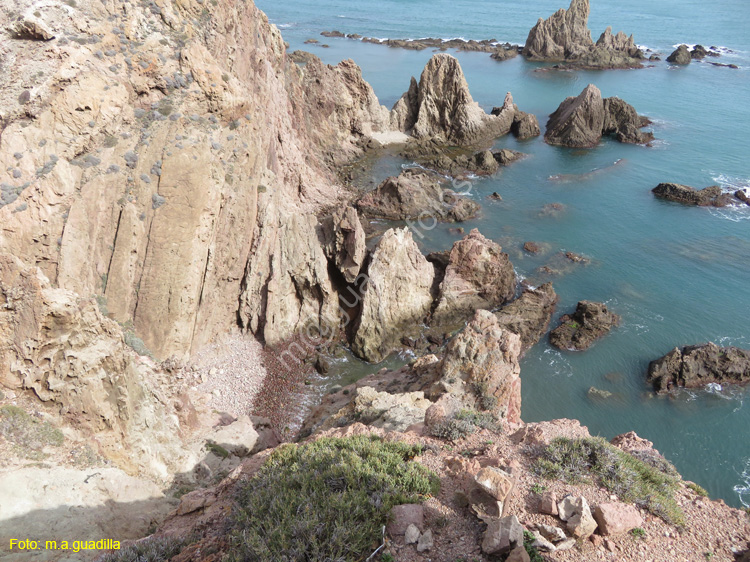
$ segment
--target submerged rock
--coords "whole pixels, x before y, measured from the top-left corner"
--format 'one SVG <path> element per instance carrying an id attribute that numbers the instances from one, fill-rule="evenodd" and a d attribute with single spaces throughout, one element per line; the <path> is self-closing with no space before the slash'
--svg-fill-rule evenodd
<path id="1" fill-rule="evenodd" d="M 559 349 L 570 350 L 586 350 L 598 339 L 604 336 L 614 327 L 619 324 L 620 317 L 607 309 L 605 304 L 587 301 L 580 301 L 575 312 L 571 315 L 565 315 L 560 319 L 561 325 L 550 333 L 550 343 Z"/>
<path id="2" fill-rule="evenodd" d="M 361 313 L 357 321 L 351 350 L 361 358 L 371 362 L 379 362 L 389 354 L 393 345 L 402 336 L 401 329 L 407 326 L 411 327 L 423 321 L 429 312 L 432 304 L 431 290 L 435 273 L 433 267 L 422 254 L 414 241 L 408 228 L 387 230 L 373 251 L 361 302 Z"/>
<path id="3" fill-rule="evenodd" d="M 617 97 L 602 99 L 600 90 L 594 84 L 590 84 L 576 97 L 568 97 L 549 118 L 546 127 L 545 140 L 548 144 L 579 148 L 590 148 L 596 146 L 604 135 L 614 135 L 619 142 L 644 144 L 653 140 L 652 133 L 643 133 L 639 129 L 651 123 L 647 118 L 639 116 L 633 107 Z"/>
<path id="4" fill-rule="evenodd" d="M 653 361 L 649 364 L 647 381 L 654 385 L 655 392 L 664 393 L 679 387 L 690 388 L 700 388 L 712 383 L 746 384 L 750 383 L 750 351 L 732 347 L 720 347 L 713 343 L 676 348 L 660 359 Z"/>
<path id="5" fill-rule="evenodd" d="M 672 201 L 688 205 L 722 207 L 728 205 L 732 199 L 731 195 L 723 192 L 719 186 L 710 186 L 700 190 L 685 185 L 673 183 L 661 183 L 652 190 L 655 196 Z"/>
<path id="6" fill-rule="evenodd" d="M 535 289 L 526 288 L 521 297 L 505 306 L 495 314 L 501 326 L 520 336 L 523 354 L 539 341 L 546 332 L 558 302 L 558 297 L 551 283 L 547 283 Z"/>
<path id="7" fill-rule="evenodd" d="M 435 217 L 441 220 L 458 222 L 475 217 L 480 208 L 479 204 L 442 187 L 439 178 L 436 174 L 421 169 L 410 169 L 402 172 L 399 176 L 388 178 L 374 190 L 363 195 L 356 204 L 358 209 L 366 216 L 384 218 L 390 220 L 404 220 Z"/>
<path id="8" fill-rule="evenodd" d="M 449 324 L 462 321 L 475 310 L 480 308 L 487 309 L 496 307 L 510 300 L 514 295 L 516 284 L 515 272 L 507 254 L 502 252 L 502 248 L 496 243 L 484 237 L 477 229 L 473 229 L 468 235 L 453 245 L 450 255 L 444 279 L 440 286 L 440 294 L 437 307 L 433 314 L 432 322 Z"/>

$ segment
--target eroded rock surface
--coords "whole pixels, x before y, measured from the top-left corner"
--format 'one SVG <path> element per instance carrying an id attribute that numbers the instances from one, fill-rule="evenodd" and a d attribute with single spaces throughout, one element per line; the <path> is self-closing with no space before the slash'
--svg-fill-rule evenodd
<path id="1" fill-rule="evenodd" d="M 746 384 L 750 383 L 750 351 L 744 350 L 734 347 L 720 347 L 713 343 L 676 348 L 663 357 L 650 363 L 648 371 L 648 380 L 657 392 L 662 393 L 682 387 L 687 388 L 701 388 L 711 383 Z"/>
<path id="2" fill-rule="evenodd" d="M 495 314 L 500 324 L 505 328 L 521 337 L 522 349 L 524 353 L 541 339 L 546 332 L 548 328 L 558 302 L 558 297 L 551 283 L 547 283 L 535 289 L 526 288 L 519 298 L 505 306 Z"/>
<path id="3" fill-rule="evenodd" d="M 656 197 L 688 205 L 722 207 L 730 204 L 733 200 L 732 194 L 724 193 L 720 186 L 711 186 L 698 190 L 692 187 L 685 185 L 673 183 L 661 183 L 652 190 Z"/>
<path id="4" fill-rule="evenodd" d="M 605 304 L 586 301 L 579 301 L 575 313 L 568 315 L 564 315 L 560 320 L 561 324 L 550 333 L 550 341 L 555 347 L 568 350 L 584 350 L 589 348 L 595 341 L 608 333 L 611 329 L 619 324 L 620 317 L 609 311 Z"/>

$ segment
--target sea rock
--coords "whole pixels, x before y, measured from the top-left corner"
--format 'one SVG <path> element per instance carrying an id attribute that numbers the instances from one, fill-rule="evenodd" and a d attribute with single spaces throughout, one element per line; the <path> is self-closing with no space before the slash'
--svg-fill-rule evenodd
<path id="1" fill-rule="evenodd" d="M 567 98 L 550 117 L 546 126 L 545 141 L 549 144 L 580 148 L 596 146 L 601 138 L 605 120 L 604 103 L 602 99 L 600 90 L 590 83 L 579 96 Z"/>
<path id="2" fill-rule="evenodd" d="M 437 139 L 425 138 L 420 140 L 412 139 L 400 153 L 400 156 L 413 160 L 423 167 L 444 175 L 449 175 L 455 178 L 461 177 L 471 174 L 483 176 L 495 174 L 501 164 L 496 160 L 494 151 L 486 150 L 475 151 L 473 148 L 448 146 Z"/>
<path id="3" fill-rule="evenodd" d="M 635 144 L 647 144 L 655 138 L 651 132 L 644 133 L 639 130 L 652 122 L 646 118 L 639 116 L 634 108 L 629 104 L 617 97 L 604 98 L 605 121 L 603 127 L 603 134 L 608 135 L 614 135 L 619 142 Z"/>
<path id="4" fill-rule="evenodd" d="M 440 220 L 458 222 L 474 217 L 480 208 L 478 204 L 471 200 L 456 194 L 453 190 L 443 188 L 436 174 L 420 169 L 407 169 L 396 177 L 390 177 L 385 180 L 374 190 L 363 195 L 356 204 L 359 211 L 365 215 L 392 220 L 413 220 L 434 217 Z"/>
<path id="5" fill-rule="evenodd" d="M 597 388 L 593 386 L 588 389 L 587 394 L 590 399 L 595 400 L 607 400 L 613 397 L 613 393 L 608 391 Z"/>
<path id="6" fill-rule="evenodd" d="M 519 298 L 505 306 L 495 314 L 500 325 L 521 337 L 522 353 L 524 353 L 540 340 L 542 336 L 546 333 L 558 302 L 558 297 L 551 283 L 547 283 L 535 289 L 525 288 L 523 294 Z"/>
<path id="7" fill-rule="evenodd" d="M 454 243 L 444 278 L 440 286 L 438 303 L 432 317 L 432 323 L 443 323 L 447 324 L 459 322 L 479 308 L 489 309 L 498 306 L 511 299 L 514 295 L 516 284 L 515 272 L 507 254 L 503 253 L 501 247 L 496 243 L 484 237 L 477 229 L 473 230 L 461 240 Z"/>
<path id="8" fill-rule="evenodd" d="M 490 55 L 492 59 L 500 62 L 505 61 L 517 57 L 519 53 L 517 46 L 514 45 L 509 48 L 502 46 L 498 48 L 495 52 Z"/>
<path id="9" fill-rule="evenodd" d="M 396 104 L 391 113 L 391 127 L 409 134 L 418 139 L 431 138 L 445 144 L 465 145 L 474 145 L 509 133 L 515 113 L 508 112 L 499 116 L 487 115 L 472 98 L 462 70 L 456 58 L 447 54 L 436 54 L 430 59 L 422 73 L 419 84 L 413 77 L 409 89 Z"/>
<path id="10" fill-rule="evenodd" d="M 362 311 L 356 323 L 355 334 L 351 350 L 360 357 L 371 362 L 381 361 L 390 351 L 393 344 L 402 334 L 400 329 L 421 322 L 429 313 L 432 303 L 431 289 L 435 273 L 433 267 L 420 252 L 408 228 L 387 230 L 373 251 L 361 302 Z"/>
<path id="11" fill-rule="evenodd" d="M 701 60 L 707 56 L 711 53 L 703 46 L 698 44 L 693 47 L 690 53 L 692 59 Z"/>
<path id="12" fill-rule="evenodd" d="M 589 348 L 595 341 L 608 333 L 611 329 L 619 324 L 620 317 L 612 312 L 602 303 L 587 301 L 579 301 L 576 310 L 572 315 L 565 315 L 560 319 L 561 325 L 550 333 L 550 343 L 560 349 L 581 351 Z"/>
<path id="13" fill-rule="evenodd" d="M 597 145 L 603 134 L 612 134 L 619 142 L 638 143 L 647 143 L 654 139 L 651 133 L 643 133 L 638 130 L 649 124 L 649 120 L 638 115 L 633 107 L 618 98 L 602 99 L 600 90 L 590 83 L 579 96 L 567 98 L 550 117 L 546 125 L 545 141 L 549 144 L 580 148 L 589 148 Z"/>
<path id="14" fill-rule="evenodd" d="M 478 310 L 465 329 L 448 343 L 441 367 L 440 377 L 432 391 L 432 395 L 452 394 L 461 400 L 466 407 L 489 411 L 498 417 L 512 423 L 520 422 L 521 387 L 519 359 L 521 348 L 520 337 L 502 328 L 497 319 L 490 311 Z"/>
<path id="15" fill-rule="evenodd" d="M 326 243 L 325 247 L 326 253 L 334 262 L 337 268 L 342 274 L 347 283 L 353 283 L 358 276 L 364 262 L 367 250 L 365 232 L 355 208 L 349 206 L 336 210 L 328 220 L 323 222 L 324 229 L 326 236 Z"/>
<path id="16" fill-rule="evenodd" d="M 542 61 L 565 62 L 567 66 L 598 69 L 613 68 L 638 68 L 643 55 L 636 45 L 633 39 L 622 32 L 613 35 L 609 26 L 594 45 L 588 28 L 589 0 L 572 0 L 568 9 L 560 9 L 546 20 L 540 18 L 529 34 L 522 54 L 530 60 Z"/>
<path id="17" fill-rule="evenodd" d="M 489 555 L 502 555 L 510 552 L 518 547 L 523 545 L 523 528 L 515 515 L 499 518 L 493 518 L 487 521 L 487 528 L 485 532 L 481 546 L 482 552 Z"/>
<path id="18" fill-rule="evenodd" d="M 652 190 L 653 194 L 660 198 L 688 205 L 722 207 L 728 205 L 731 201 L 731 195 L 723 192 L 719 186 L 711 186 L 698 190 L 692 187 L 685 185 L 673 183 L 661 183 Z"/>
<path id="19" fill-rule="evenodd" d="M 234 456 L 243 457 L 250 455 L 254 450 L 259 436 L 255 429 L 249 416 L 246 415 L 239 418 L 231 424 L 214 430 L 208 437 L 208 441 L 217 444 Z"/>
<path id="20" fill-rule="evenodd" d="M 626 533 L 634 528 L 643 526 L 643 520 L 639 512 L 634 506 L 618 502 L 610 502 L 597 505 L 594 511 L 594 518 L 598 524 L 600 534 L 607 536 L 617 535 Z"/>
<path id="21" fill-rule="evenodd" d="M 687 45 L 682 44 L 673 52 L 667 57 L 667 61 L 674 64 L 682 65 L 686 65 L 690 63 L 692 59 L 691 54 Z"/>
<path id="22" fill-rule="evenodd" d="M 519 111 L 515 114 L 511 129 L 512 134 L 520 140 L 523 140 L 541 135 L 541 131 L 537 117 L 535 115 Z"/>
<path id="23" fill-rule="evenodd" d="M 650 363 L 648 370 L 648 381 L 653 385 L 656 392 L 664 393 L 679 387 L 692 388 L 701 388 L 710 383 L 725 384 L 750 384 L 750 351 L 732 347 L 720 347 L 713 343 L 676 348 L 663 357 Z"/>
<path id="24" fill-rule="evenodd" d="M 499 165 L 504 167 L 509 165 L 523 158 L 525 155 L 521 152 L 510 149 L 501 149 L 501 150 L 493 152 L 492 155 L 494 159 Z"/>
<path id="25" fill-rule="evenodd" d="M 391 394 L 387 392 L 378 392 L 374 388 L 367 386 L 357 388 L 354 404 L 354 410 L 355 418 L 362 423 L 375 427 L 381 427 L 388 430 L 404 432 L 409 426 L 425 421 L 425 411 L 433 404 L 424 397 L 424 393 L 420 391 L 408 393 Z"/>
<path id="26" fill-rule="evenodd" d="M 39 18 L 30 15 L 26 15 L 21 19 L 11 26 L 11 33 L 15 38 L 46 41 L 52 40 L 55 36 L 47 24 Z"/>

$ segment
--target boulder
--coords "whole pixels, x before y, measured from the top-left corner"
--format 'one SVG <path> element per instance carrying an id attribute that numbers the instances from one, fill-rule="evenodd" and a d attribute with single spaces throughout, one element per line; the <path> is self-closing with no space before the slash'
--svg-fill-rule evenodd
<path id="1" fill-rule="evenodd" d="M 676 348 L 661 358 L 649 363 L 647 380 L 653 385 L 656 392 L 663 393 L 680 387 L 689 388 L 701 388 L 711 383 L 722 384 L 750 384 L 750 351 L 732 347 L 720 347 L 713 343 Z"/>
<path id="2" fill-rule="evenodd" d="M 619 324 L 620 317 L 612 312 L 602 303 L 587 301 L 579 301 L 576 310 L 572 315 L 564 315 L 560 320 L 561 324 L 550 333 L 550 343 L 559 349 L 583 351 L 589 348 L 595 341 L 608 333 L 611 329 Z"/>
<path id="3" fill-rule="evenodd" d="M 221 427 L 215 430 L 209 435 L 207 440 L 220 446 L 231 454 L 240 457 L 248 456 L 252 453 L 254 449 L 259 436 L 255 429 L 249 416 L 245 415 L 238 418 L 238 420 L 227 426 Z"/>
<path id="4" fill-rule="evenodd" d="M 331 217 L 323 222 L 326 236 L 326 243 L 325 247 L 327 256 L 334 261 L 338 270 L 342 273 L 347 283 L 353 283 L 359 275 L 367 253 L 365 232 L 356 210 L 351 205 L 335 211 Z"/>
<path id="5" fill-rule="evenodd" d="M 538 505 L 538 509 L 540 513 L 554 516 L 558 516 L 557 498 L 554 492 L 549 491 L 543 493 L 540 498 Z"/>
<path id="6" fill-rule="evenodd" d="M 512 46 L 509 48 L 502 46 L 489 56 L 494 60 L 502 62 L 508 60 L 514 58 L 518 56 L 518 46 Z"/>
<path id="7" fill-rule="evenodd" d="M 510 111 L 498 116 L 489 115 L 483 111 L 471 96 L 464 74 L 456 58 L 443 52 L 433 56 L 425 67 L 418 85 L 413 77 L 409 89 L 396 104 L 391 113 L 391 126 L 418 139 L 432 138 L 443 144 L 453 144 L 462 146 L 473 145 L 488 141 L 508 133 L 512 124 L 514 113 Z"/>
<path id="8" fill-rule="evenodd" d="M 509 165 L 516 161 L 521 159 L 525 156 L 523 153 L 510 149 L 503 149 L 491 153 L 493 157 L 497 164 L 504 167 Z"/>
<path id="9" fill-rule="evenodd" d="M 404 534 L 404 540 L 405 544 L 413 544 L 418 542 L 420 536 L 420 532 L 418 528 L 412 523 L 407 528 Z"/>
<path id="10" fill-rule="evenodd" d="M 392 536 L 400 536 L 404 535 L 409 527 L 413 525 L 419 530 L 424 528 L 424 507 L 420 504 L 404 504 L 394 506 L 390 512 L 388 520 L 387 529 L 388 534 Z"/>
<path id="11" fill-rule="evenodd" d="M 423 552 L 432 549 L 433 545 L 433 538 L 432 531 L 428 529 L 420 536 L 418 541 L 417 548 L 417 552 Z"/>
<path id="12" fill-rule="evenodd" d="M 673 183 L 659 183 L 652 191 L 656 197 L 688 205 L 722 207 L 728 205 L 731 201 L 731 195 L 723 192 L 719 186 L 711 186 L 698 190 L 692 187 L 685 185 Z"/>
<path id="13" fill-rule="evenodd" d="M 522 353 L 524 353 L 539 341 L 546 332 L 548 328 L 558 302 L 558 297 L 551 283 L 547 283 L 537 288 L 525 288 L 521 297 L 510 303 L 495 313 L 500 325 L 521 337 Z"/>
<path id="14" fill-rule="evenodd" d="M 402 328 L 422 322 L 429 312 L 432 304 L 431 290 L 435 273 L 433 267 L 420 252 L 408 228 L 387 230 L 374 249 L 361 299 L 361 312 L 356 323 L 352 351 L 363 359 L 373 362 L 381 361 L 390 353 L 393 344 L 403 335 Z"/>
<path id="15" fill-rule="evenodd" d="M 643 526 L 643 520 L 639 512 L 634 506 L 618 502 L 607 503 L 599 504 L 594 511 L 594 516 L 599 528 L 599 533 L 605 536 L 617 535 L 626 533 L 635 528 Z"/>
<path id="16" fill-rule="evenodd" d="M 535 115 L 527 113 L 518 110 L 515 115 L 511 128 L 512 134 L 520 140 L 522 140 L 538 136 L 542 133 L 541 132 L 538 120 Z"/>
<path id="17" fill-rule="evenodd" d="M 617 97 L 602 99 L 600 90 L 590 83 L 579 96 L 566 98 L 550 117 L 546 126 L 545 141 L 549 144 L 580 148 L 588 148 L 598 145 L 602 135 L 612 135 L 620 142 L 644 144 L 653 140 L 652 133 L 643 133 L 639 129 L 650 124 L 649 120 L 638 115 L 634 108 Z"/>
<path id="18" fill-rule="evenodd" d="M 55 36 L 46 23 L 40 19 L 31 15 L 27 15 L 18 21 L 10 28 L 12 36 L 18 39 L 23 39 L 43 41 L 51 41 Z"/>
<path id="19" fill-rule="evenodd" d="M 381 427 L 388 430 L 402 432 L 414 424 L 421 423 L 425 420 L 425 413 L 432 403 L 424 397 L 424 393 L 420 391 L 405 393 L 391 394 L 387 392 L 379 392 L 368 386 L 357 388 L 354 403 L 354 416 L 360 422 L 375 427 Z"/>
<path id="20" fill-rule="evenodd" d="M 681 45 L 673 52 L 667 57 L 667 62 L 680 65 L 686 65 L 690 63 L 692 59 L 688 46 L 683 44 Z"/>
<path id="21" fill-rule="evenodd" d="M 521 348 L 520 337 L 502 328 L 497 319 L 491 312 L 478 309 L 467 327 L 448 343 L 439 378 L 431 394 L 440 395 L 449 393 L 454 395 L 468 407 L 492 412 L 496 416 L 512 423 L 520 422 L 521 387 L 519 359 Z"/>
<path id="22" fill-rule="evenodd" d="M 487 523 L 487 528 L 485 532 L 481 546 L 482 552 L 489 555 L 502 555 L 510 552 L 518 547 L 523 545 L 523 528 L 515 515 L 499 518 L 491 518 Z"/>
<path id="23" fill-rule="evenodd" d="M 562 541 L 566 539 L 567 537 L 565 533 L 561 528 L 551 525 L 541 524 L 537 524 L 536 528 L 543 537 L 553 543 L 557 543 Z"/>
<path id="24" fill-rule="evenodd" d="M 574 537 L 578 539 L 586 539 L 596 530 L 597 524 L 593 517 L 588 503 L 585 497 L 581 496 L 575 498 L 567 497 L 558 506 L 560 518 L 566 522 L 567 531 Z"/>
<path id="25" fill-rule="evenodd" d="M 703 46 L 698 44 L 693 47 L 690 53 L 692 59 L 701 60 L 706 57 L 710 55 L 710 52 Z"/>
<path id="26" fill-rule="evenodd" d="M 512 490 L 514 482 L 510 475 L 501 469 L 493 467 L 486 467 L 476 474 L 474 479 L 477 485 L 484 491 L 500 502 L 504 502 L 506 498 Z"/>
<path id="27" fill-rule="evenodd" d="M 496 243 L 484 237 L 477 229 L 473 230 L 461 240 L 454 243 L 444 277 L 440 287 L 438 303 L 432 317 L 432 323 L 450 324 L 460 322 L 478 309 L 488 309 L 496 307 L 511 299 L 515 293 L 516 281 L 515 272 L 507 254 L 503 253 L 501 247 Z"/>
<path id="28" fill-rule="evenodd" d="M 520 545 L 513 549 L 504 562 L 531 562 L 530 557 L 524 546 Z"/>
<path id="29" fill-rule="evenodd" d="M 398 177 L 390 177 L 385 180 L 374 190 L 363 195 L 356 204 L 358 210 L 366 216 L 382 218 L 389 220 L 413 220 L 434 217 L 440 220 L 459 222 L 475 216 L 479 209 L 479 204 L 456 194 L 451 190 L 443 189 L 439 176 L 426 170 L 416 169 L 404 170 Z"/>

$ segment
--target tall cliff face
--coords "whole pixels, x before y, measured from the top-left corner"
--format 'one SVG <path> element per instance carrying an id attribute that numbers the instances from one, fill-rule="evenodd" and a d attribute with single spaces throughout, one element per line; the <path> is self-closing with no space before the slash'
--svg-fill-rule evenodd
<path id="1" fill-rule="evenodd" d="M 130 321 L 151 350 L 160 357 L 189 353 L 237 322 L 271 341 L 289 336 L 309 309 L 330 308 L 335 301 L 326 272 L 327 264 L 316 235 L 314 213 L 338 201 L 341 194 L 329 171 L 329 164 L 357 153 L 359 140 L 387 127 L 388 115 L 351 61 L 332 68 L 317 63 L 304 72 L 288 60 L 280 33 L 251 2 L 221 2 L 209 9 L 194 0 L 160 0 L 150 5 L 128 2 L 82 0 L 72 7 L 42 9 L 41 17 L 57 36 L 50 42 L 10 39 L 4 58 L 16 65 L 0 79 L 5 100 L 0 145 L 2 200 L 0 208 L 0 249 L 40 268 L 54 285 L 80 294 L 105 296 L 112 317 L 123 323 Z M 31 18 L 32 2 L 24 0 L 16 11 Z"/>

